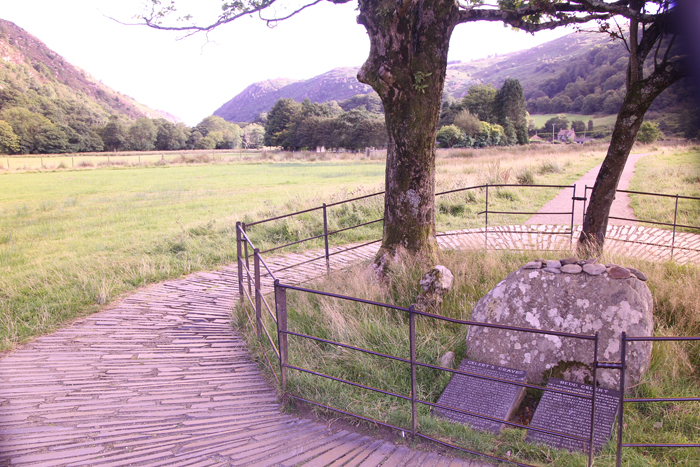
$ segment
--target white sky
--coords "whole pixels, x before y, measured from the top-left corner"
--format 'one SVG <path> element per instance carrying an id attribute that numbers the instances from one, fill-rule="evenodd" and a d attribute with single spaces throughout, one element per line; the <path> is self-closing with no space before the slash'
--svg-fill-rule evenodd
<path id="1" fill-rule="evenodd" d="M 252 83 L 273 78 L 307 79 L 337 67 L 361 65 L 368 55 L 369 41 L 364 28 L 356 23 L 355 3 L 336 5 L 324 2 L 309 9 L 271 29 L 257 18 L 244 18 L 223 26 L 209 35 L 209 42 L 203 34 L 177 41 L 180 34 L 135 26 L 125 26 L 109 19 L 105 15 L 129 22 L 142 10 L 142 0 L 0 0 L 0 18 L 13 22 L 38 38 L 54 51 L 114 89 L 152 108 L 167 111 L 193 126 Z M 457 26 L 452 38 L 448 60 L 466 61 L 528 48 L 569 33 L 571 29 L 543 32 L 532 35 L 510 29 L 495 23 L 474 23 Z M 193 12 L 203 14 L 203 5 L 217 9 L 222 0 L 178 0 L 179 5 L 198 4 Z"/>

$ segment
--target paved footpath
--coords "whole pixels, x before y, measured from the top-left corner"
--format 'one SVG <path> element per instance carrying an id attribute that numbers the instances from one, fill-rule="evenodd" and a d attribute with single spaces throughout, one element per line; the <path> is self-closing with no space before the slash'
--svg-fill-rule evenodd
<path id="1" fill-rule="evenodd" d="M 462 460 L 414 450 L 282 413 L 275 390 L 267 383 L 247 354 L 244 341 L 230 326 L 230 312 L 237 298 L 236 271 L 232 266 L 217 271 L 194 274 L 183 278 L 148 286 L 100 311 L 22 347 L 0 359 L 0 465 L 45 467 L 62 466 L 162 466 L 185 467 L 232 466 L 436 466 L 486 466 L 482 462 Z M 509 226 L 485 233 L 480 229 L 450 232 L 438 238 L 442 248 L 493 248 L 570 250 L 569 236 L 550 234 L 565 231 L 563 226 Z M 651 258 L 662 258 L 669 250 L 647 245 L 650 239 L 668 236 L 668 231 L 611 225 L 609 233 L 621 239 L 610 242 Z M 332 249 L 331 266 L 337 269 L 359 259 L 372 257 L 377 248 L 377 243 L 347 252 Z M 324 274 L 326 266 L 320 261 L 275 274 L 285 283 Z M 318 252 L 309 252 L 268 259 L 272 271 L 318 256 Z M 688 235 L 683 261 L 700 264 L 700 235 Z"/>

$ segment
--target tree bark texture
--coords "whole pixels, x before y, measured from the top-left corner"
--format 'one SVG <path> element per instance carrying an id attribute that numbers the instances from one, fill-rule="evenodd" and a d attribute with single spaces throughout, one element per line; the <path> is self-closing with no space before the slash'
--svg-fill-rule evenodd
<path id="1" fill-rule="evenodd" d="M 366 27 L 371 43 L 369 57 L 358 74 L 358 80 L 371 86 L 379 95 L 384 106 L 388 140 L 386 175 L 385 213 L 382 246 L 376 260 L 381 267 L 401 248 L 411 253 L 435 257 L 436 251 L 434 194 L 435 188 L 435 145 L 442 93 L 445 81 L 449 40 L 457 22 L 458 10 L 456 2 L 447 0 L 418 0 L 390 1 L 360 0 L 358 22 Z"/>

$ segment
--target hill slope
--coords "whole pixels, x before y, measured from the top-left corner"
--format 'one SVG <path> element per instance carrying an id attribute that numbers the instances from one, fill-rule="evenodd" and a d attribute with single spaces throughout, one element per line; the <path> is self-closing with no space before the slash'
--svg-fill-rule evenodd
<path id="1" fill-rule="evenodd" d="M 307 80 L 276 79 L 255 83 L 249 86 L 214 112 L 214 115 L 232 122 L 251 122 L 259 113 L 269 111 L 277 100 L 281 98 L 291 98 L 299 102 L 306 98 L 314 102 L 340 101 L 358 95 L 374 92 L 369 86 L 359 82 L 356 77 L 359 68 L 338 68 Z"/>
<path id="2" fill-rule="evenodd" d="M 606 57 L 614 55 L 615 60 L 626 52 L 620 43 L 611 43 L 605 35 L 590 33 L 574 33 L 531 49 L 464 63 L 452 63 L 448 65 L 444 96 L 448 100 L 462 98 L 471 86 L 477 84 L 492 84 L 498 88 L 507 77 L 517 77 L 523 85 L 527 99 L 541 97 L 540 87 L 546 81 L 573 63 L 582 62 L 591 51 L 606 50 Z M 253 84 L 215 111 L 214 114 L 230 121 L 251 121 L 258 113 L 269 110 L 277 99 L 291 98 L 299 102 L 306 98 L 314 102 L 340 101 L 356 95 L 374 92 L 370 87 L 358 82 L 356 77 L 359 67 L 336 68 L 321 75 L 305 80 L 278 79 Z"/>
<path id="3" fill-rule="evenodd" d="M 177 121 L 176 117 L 165 113 L 153 110 L 118 92 L 101 83 L 86 72 L 74 66 L 35 37 L 10 21 L 0 20 L 0 110 L 12 107 L 21 107 L 45 116 L 54 123 L 65 123 L 76 119 L 88 125 L 105 124 L 110 115 L 124 116 L 130 119 L 141 117 L 157 118 L 162 117 L 172 121 Z"/>

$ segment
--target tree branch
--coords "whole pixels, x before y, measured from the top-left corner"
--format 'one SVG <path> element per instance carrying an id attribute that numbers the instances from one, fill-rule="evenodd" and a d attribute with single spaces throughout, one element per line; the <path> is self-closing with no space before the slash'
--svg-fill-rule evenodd
<path id="1" fill-rule="evenodd" d="M 241 17 L 257 13 L 268 25 L 291 18 L 302 11 L 323 1 L 329 1 L 336 4 L 348 3 L 351 0 L 314 0 L 305 4 L 299 8 L 283 17 L 277 18 L 267 18 L 263 17 L 264 11 L 270 8 L 278 0 L 251 0 L 246 2 L 240 1 L 232 4 L 224 5 L 225 10 L 218 17 L 215 21 L 205 25 L 200 25 L 192 24 L 179 26 L 177 25 L 167 25 L 163 23 L 164 19 L 175 11 L 174 7 L 170 6 L 160 9 L 152 8 L 149 14 L 140 15 L 139 19 L 143 20 L 143 23 L 127 23 L 111 18 L 121 24 L 130 25 L 145 25 L 154 29 L 163 30 L 188 32 L 187 36 L 200 32 L 208 32 L 222 25 L 232 22 Z M 189 20 L 192 18 L 189 15 L 178 19 L 175 21 Z M 158 2 L 152 0 L 155 6 Z"/>
<path id="2" fill-rule="evenodd" d="M 565 25 L 576 24 L 580 24 L 596 20 L 607 20 L 612 16 L 606 13 L 602 14 L 597 13 L 580 16 L 576 16 L 572 14 L 560 14 L 543 11 L 536 7 L 525 7 L 515 10 L 501 10 L 481 9 L 473 8 L 465 10 L 460 10 L 457 24 L 480 21 L 486 21 L 503 22 L 512 26 L 531 33 L 543 30 L 552 29 Z M 539 22 L 540 18 L 543 14 L 554 19 L 542 22 Z"/>
<path id="3" fill-rule="evenodd" d="M 266 22 L 269 27 L 270 23 L 274 23 L 288 19 L 294 16 L 302 11 L 307 8 L 315 5 L 321 2 L 327 0 L 316 0 L 311 3 L 307 4 L 296 10 L 284 17 L 272 19 L 267 19 L 262 16 L 262 11 L 258 12 L 260 19 Z M 341 3 L 339 2 L 333 2 L 336 3 Z M 348 1 L 350 0 L 345 0 Z"/>

